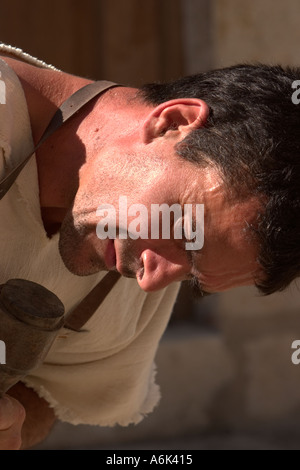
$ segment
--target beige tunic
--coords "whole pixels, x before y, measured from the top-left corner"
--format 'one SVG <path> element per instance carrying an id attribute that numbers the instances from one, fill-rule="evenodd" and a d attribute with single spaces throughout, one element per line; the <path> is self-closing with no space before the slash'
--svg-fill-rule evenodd
<path id="1" fill-rule="evenodd" d="M 139 422 L 159 401 L 159 389 L 154 380 L 155 372 L 154 360 L 159 341 L 167 325 L 180 285 L 175 284 L 161 291 L 149 294 L 142 291 L 135 280 L 121 278 L 96 313 L 85 326 L 87 331 L 78 333 L 62 328 L 43 365 L 24 380 L 27 385 L 35 389 L 39 395 L 45 398 L 61 420 L 76 424 L 89 424 L 105 426 L 126 425 Z M 33 156 L 8 193 L 0 203 L 0 284 L 16 277 L 38 282 L 56 294 L 64 304 L 67 312 L 78 304 L 106 273 L 83 277 L 74 276 L 65 268 L 58 251 L 58 235 L 48 239 L 41 219 L 36 161 Z M 0 104 L 0 177 L 4 176 L 6 170 L 17 164 L 30 150 L 33 144 L 27 107 L 22 88 L 16 75 L 4 62 L 0 60 L 1 84 L 5 91 L 5 104 Z M 32 64 L 43 67 L 47 65 L 17 50 L 0 44 L 0 51 L 7 51 Z"/>

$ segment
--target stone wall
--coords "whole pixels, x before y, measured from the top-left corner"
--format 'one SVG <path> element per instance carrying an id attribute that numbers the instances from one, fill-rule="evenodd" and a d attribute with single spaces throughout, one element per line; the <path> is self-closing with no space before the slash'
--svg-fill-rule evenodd
<path id="1" fill-rule="evenodd" d="M 138 86 L 146 81 L 165 80 L 179 76 L 183 73 L 181 0 L 87 0 L 83 1 L 79 0 L 31 0 L 27 3 L 23 0 L 2 0 L 0 6 L 0 40 L 19 47 L 32 54 L 68 72 L 97 79 L 106 79 L 134 86 Z"/>
<path id="2" fill-rule="evenodd" d="M 256 62 L 279 63 L 286 65 L 299 65 L 299 48 L 300 40 L 299 17 L 300 4 L 298 0 L 253 0 L 249 3 L 245 0 L 213 0 L 213 10 L 214 52 L 215 66 L 226 66 L 241 62 Z"/>
<path id="3" fill-rule="evenodd" d="M 237 370 L 237 380 L 243 379 L 243 386 L 236 407 L 242 407 L 243 411 L 239 415 L 239 426 L 253 424 L 279 431 L 281 426 L 285 426 L 288 421 L 296 426 L 299 420 L 300 398 L 299 388 L 300 368 L 291 363 L 291 345 L 294 340 L 300 338 L 300 294 L 296 282 L 286 292 L 265 298 L 259 297 L 253 288 L 238 289 L 219 296 L 219 320 L 222 332 L 235 359 Z M 250 2 L 235 0 L 215 0 L 213 4 L 214 58 L 216 66 L 226 66 L 242 62 L 257 62 L 300 66 L 300 60 L 298 51 L 300 39 L 299 21 L 300 5 L 297 0 L 288 0 L 284 2 L 271 0 L 255 0 Z"/>

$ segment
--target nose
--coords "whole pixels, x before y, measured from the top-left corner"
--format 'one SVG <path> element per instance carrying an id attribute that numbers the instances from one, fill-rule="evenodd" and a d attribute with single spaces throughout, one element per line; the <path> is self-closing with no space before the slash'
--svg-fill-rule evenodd
<path id="1" fill-rule="evenodd" d="M 141 256 L 143 264 L 143 271 L 137 276 L 137 280 L 140 286 L 144 291 L 149 292 L 159 290 L 167 286 L 173 282 L 177 282 L 186 279 L 188 270 L 186 265 L 183 263 L 176 262 L 158 254 L 150 250 L 145 250 Z"/>

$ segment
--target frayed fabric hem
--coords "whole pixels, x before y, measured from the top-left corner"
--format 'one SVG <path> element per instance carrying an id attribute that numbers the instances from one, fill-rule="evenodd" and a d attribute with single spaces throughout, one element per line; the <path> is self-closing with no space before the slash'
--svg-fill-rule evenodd
<path id="1" fill-rule="evenodd" d="M 74 411 L 58 402 L 44 386 L 33 383 L 30 379 L 24 378 L 22 381 L 27 387 L 33 389 L 41 399 L 42 398 L 48 402 L 50 408 L 52 408 L 58 420 L 74 425 L 88 425 L 104 427 L 113 427 L 118 425 L 124 427 L 126 427 L 132 424 L 136 425 L 142 421 L 147 415 L 151 413 L 158 404 L 161 398 L 160 389 L 158 385 L 152 382 L 148 395 L 140 410 L 133 412 L 130 416 L 114 417 L 111 420 L 107 419 L 95 418 L 79 416 L 78 412 Z"/>

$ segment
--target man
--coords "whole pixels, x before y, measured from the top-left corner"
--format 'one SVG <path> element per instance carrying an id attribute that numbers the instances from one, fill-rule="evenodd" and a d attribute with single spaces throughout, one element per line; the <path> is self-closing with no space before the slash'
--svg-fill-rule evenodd
<path id="1" fill-rule="evenodd" d="M 238 286 L 256 284 L 263 293 L 268 294 L 284 288 L 298 275 L 299 255 L 297 228 L 299 205 L 298 175 L 299 131 L 299 110 L 292 102 L 292 84 L 300 72 L 265 66 L 240 66 L 183 79 L 167 85 L 148 85 L 141 90 L 116 86 L 94 99 L 43 144 L 0 204 L 3 231 L 1 235 L 2 283 L 15 276 L 40 282 L 58 295 L 70 312 L 109 270 L 116 270 L 123 276 L 88 324 L 88 332 L 73 332 L 63 329 L 41 368 L 18 384 L 0 402 L 0 448 L 27 448 L 45 438 L 56 418 L 73 423 L 107 425 L 136 423 L 157 404 L 159 396 L 154 380 L 153 361 L 159 340 L 168 322 L 180 281 L 190 279 L 198 294 L 218 292 Z M 3 170 L 18 163 L 18 150 L 38 141 L 55 111 L 65 99 L 91 81 L 58 71 L 18 51 L 2 46 L 1 76 L 9 95 L 1 110 L 5 117 L 1 122 L 1 144 L 3 156 Z M 186 240 L 178 238 L 98 238 L 99 205 L 107 203 L 118 209 L 120 196 L 125 197 L 129 206 L 139 204 L 150 210 L 153 204 L 205 205 L 205 241 L 202 250 L 186 250 Z"/>

